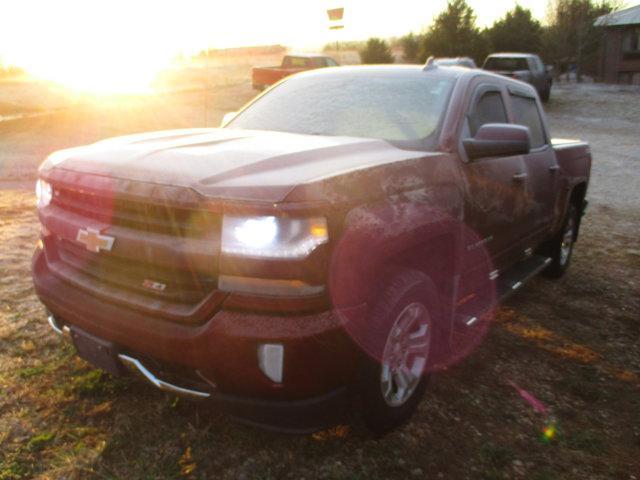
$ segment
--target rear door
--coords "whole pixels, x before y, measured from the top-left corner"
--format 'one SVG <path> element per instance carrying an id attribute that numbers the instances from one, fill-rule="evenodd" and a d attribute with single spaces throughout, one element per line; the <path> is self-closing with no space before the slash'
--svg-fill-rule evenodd
<path id="1" fill-rule="evenodd" d="M 555 153 L 550 143 L 550 138 L 543 121 L 541 106 L 534 93 L 529 90 L 510 85 L 508 88 L 510 109 L 513 123 L 528 126 L 531 137 L 531 152 L 523 157 L 526 165 L 529 196 L 531 206 L 527 223 L 529 231 L 527 236 L 535 239 L 539 236 L 544 236 L 553 219 L 553 210 L 556 196 L 558 167 Z"/>
<path id="2" fill-rule="evenodd" d="M 538 92 L 542 92 L 546 86 L 544 71 L 544 66 L 538 56 L 533 56 L 528 58 L 528 62 L 530 69 L 532 77 L 531 78 L 531 82 L 538 91 Z"/>
<path id="3" fill-rule="evenodd" d="M 494 157 L 471 160 L 467 158 L 461 143 L 459 149 L 462 162 L 465 224 L 474 231 L 477 237 L 473 245 L 468 245 L 466 249 L 486 248 L 497 268 L 503 270 L 514 262 L 514 253 L 521 238 L 526 234 L 530 203 L 527 198 L 527 189 L 526 166 L 523 156 Z M 488 123 L 509 123 L 506 104 L 506 89 L 495 79 L 476 82 L 468 107 L 460 139 L 473 137 L 482 125 Z"/>

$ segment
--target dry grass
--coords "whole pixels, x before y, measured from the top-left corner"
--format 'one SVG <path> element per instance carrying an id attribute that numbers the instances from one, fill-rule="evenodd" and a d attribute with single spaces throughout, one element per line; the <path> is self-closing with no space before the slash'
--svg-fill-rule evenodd
<path id="1" fill-rule="evenodd" d="M 306 437 L 276 435 L 241 426 L 203 404 L 191 403 L 162 394 L 131 378 L 116 379 L 95 370 L 82 361 L 50 331 L 31 286 L 29 262 L 38 231 L 32 196 L 28 191 L 0 190 L 0 462 L 0 479 L 39 478 L 367 478 L 427 478 L 630 479 L 640 471 L 640 322 L 640 295 L 639 208 L 595 203 L 589 210 L 569 274 L 559 281 L 536 279 L 499 311 L 494 327 L 478 350 L 461 364 L 435 376 L 417 415 L 407 426 L 383 438 L 371 438 L 358 422 Z M 541 417 L 512 387 L 510 381 L 536 397 L 550 409 L 555 421 Z M 37 135 L 57 127 L 45 124 L 23 132 Z M 247 90 L 240 90 L 241 95 L 223 101 L 240 103 Z M 72 132 L 73 115 L 65 128 Z"/>

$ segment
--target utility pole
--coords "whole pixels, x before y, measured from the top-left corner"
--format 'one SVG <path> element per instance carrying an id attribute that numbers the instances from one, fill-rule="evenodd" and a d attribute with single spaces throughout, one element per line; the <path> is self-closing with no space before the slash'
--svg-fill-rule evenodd
<path id="1" fill-rule="evenodd" d="M 343 19 L 344 11 L 344 7 L 338 7 L 336 8 L 327 9 L 327 13 L 329 20 L 329 30 L 340 30 L 344 28 Z M 340 39 L 336 38 L 336 57 L 339 52 L 339 40 Z"/>
<path id="2" fill-rule="evenodd" d="M 208 125 L 208 105 L 209 97 L 208 99 L 209 76 L 209 61 L 210 49 L 207 45 L 205 56 L 204 69 L 204 76 L 203 74 L 204 80 L 204 127 L 206 128 Z"/>

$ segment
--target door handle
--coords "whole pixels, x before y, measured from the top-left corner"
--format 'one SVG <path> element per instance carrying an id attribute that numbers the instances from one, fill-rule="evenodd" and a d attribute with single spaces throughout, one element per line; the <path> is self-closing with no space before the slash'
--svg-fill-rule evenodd
<path id="1" fill-rule="evenodd" d="M 549 172 L 553 173 L 554 172 L 558 171 L 560 167 L 558 167 L 560 166 L 556 164 L 548 167 Z"/>
<path id="2" fill-rule="evenodd" d="M 514 174 L 512 178 L 513 178 L 513 181 L 518 182 L 522 182 L 528 177 L 527 173 L 517 173 L 519 174 Z"/>

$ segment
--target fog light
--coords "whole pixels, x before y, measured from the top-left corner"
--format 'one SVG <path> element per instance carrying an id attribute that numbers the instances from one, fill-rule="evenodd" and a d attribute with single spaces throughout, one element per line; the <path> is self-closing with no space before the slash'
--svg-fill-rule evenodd
<path id="1" fill-rule="evenodd" d="M 284 347 L 280 344 L 262 344 L 258 346 L 258 364 L 261 371 L 272 381 L 278 383 L 282 383 L 283 375 L 283 367 Z"/>

